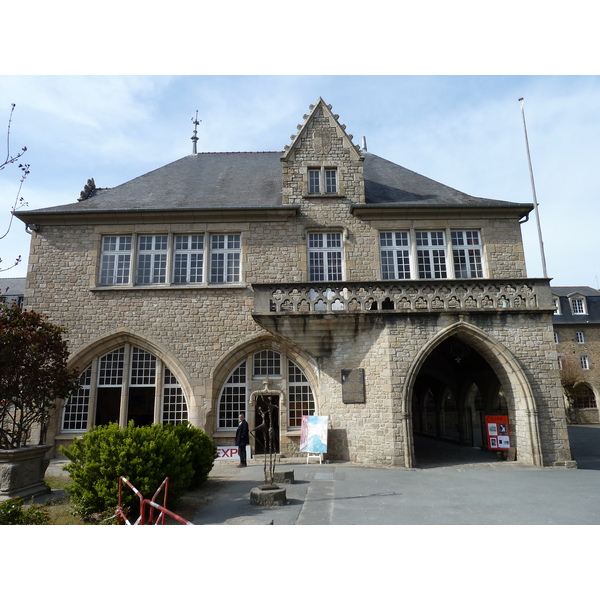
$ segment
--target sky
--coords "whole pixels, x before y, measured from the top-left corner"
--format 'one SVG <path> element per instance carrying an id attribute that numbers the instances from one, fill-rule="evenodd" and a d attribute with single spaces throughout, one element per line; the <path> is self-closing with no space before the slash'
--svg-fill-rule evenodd
<path id="1" fill-rule="evenodd" d="M 358 145 L 364 135 L 370 152 L 473 196 L 523 203 L 534 203 L 523 119 L 524 114 L 547 272 L 553 286 L 582 285 L 598 288 L 600 275 L 600 242 L 597 234 L 598 162 L 600 155 L 600 77 L 595 75 L 218 75 L 13 75 L 0 75 L 0 123 L 7 122 L 12 102 L 16 105 L 11 125 L 11 145 L 13 152 L 26 145 L 27 151 L 22 158 L 31 168 L 21 193 L 29 210 L 75 202 L 89 177 L 100 187 L 113 187 L 192 153 L 193 118 L 198 110 L 198 151 L 282 151 L 319 96 L 329 103 Z M 30 237 L 19 220 L 14 222 L 10 234 L 0 242 L 0 254 L 5 268 L 18 253 L 24 257 L 20 266 L 0 274 L 4 277 L 26 276 Z M 522 227 L 528 277 L 543 277 L 540 240 L 535 212 Z M 9 204 L 16 198 L 20 173 L 15 166 L 0 172 L 1 225 L 9 220 Z"/>

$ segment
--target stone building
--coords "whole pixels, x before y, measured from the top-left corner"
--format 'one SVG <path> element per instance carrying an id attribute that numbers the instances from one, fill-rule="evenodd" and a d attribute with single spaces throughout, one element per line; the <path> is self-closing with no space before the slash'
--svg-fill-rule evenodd
<path id="1" fill-rule="evenodd" d="M 562 465 L 571 459 L 552 326 L 553 302 L 548 280 L 527 278 L 520 226 L 533 206 L 470 196 L 403 168 L 357 146 L 325 101 L 319 98 L 282 152 L 195 153 L 119 186 L 102 190 L 90 179 L 78 202 L 17 214 L 33 231 L 25 303 L 67 327 L 72 366 L 81 372 L 82 389 L 55 414 L 48 439 L 57 449 L 95 424 L 189 421 L 212 435 L 218 445 L 232 445 L 239 411 L 245 411 L 252 430 L 262 422 L 261 407 L 273 404 L 277 451 L 286 456 L 298 455 L 302 414 L 328 416 L 328 459 L 410 467 L 418 463 L 413 436 L 424 435 L 470 445 L 485 445 L 485 415 L 507 415 L 516 460 L 533 465 Z M 252 450 L 261 452 L 262 439 L 257 431 Z"/>
<path id="2" fill-rule="evenodd" d="M 579 287 L 551 287 L 555 309 L 553 318 L 555 339 L 562 376 L 574 382 L 574 399 L 570 414 L 573 421 L 579 423 L 599 423 L 598 396 L 600 389 L 600 292 L 592 288 L 579 286 Z"/>
<path id="3" fill-rule="evenodd" d="M 22 307 L 23 305 L 26 278 L 22 277 L 20 278 L 0 278 L 0 303 L 14 303 Z"/>

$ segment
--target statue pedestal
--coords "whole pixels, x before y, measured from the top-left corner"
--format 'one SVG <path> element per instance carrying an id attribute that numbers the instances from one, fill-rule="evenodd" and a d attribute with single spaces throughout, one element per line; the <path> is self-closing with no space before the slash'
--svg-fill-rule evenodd
<path id="1" fill-rule="evenodd" d="M 272 506 L 281 506 L 287 504 L 286 489 L 275 486 L 259 486 L 252 489 L 250 493 L 250 501 L 252 505 L 269 507 Z"/>

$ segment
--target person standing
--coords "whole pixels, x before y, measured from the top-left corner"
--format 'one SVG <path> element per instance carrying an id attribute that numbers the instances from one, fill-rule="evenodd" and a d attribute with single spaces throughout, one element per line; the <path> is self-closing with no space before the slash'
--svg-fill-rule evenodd
<path id="1" fill-rule="evenodd" d="M 238 427 L 236 431 L 236 446 L 238 447 L 238 451 L 240 459 L 240 463 L 237 467 L 247 467 L 246 460 L 247 462 L 246 451 L 246 446 L 249 442 L 249 429 L 247 421 L 245 420 L 245 416 L 243 413 L 239 415 L 239 423 Z"/>

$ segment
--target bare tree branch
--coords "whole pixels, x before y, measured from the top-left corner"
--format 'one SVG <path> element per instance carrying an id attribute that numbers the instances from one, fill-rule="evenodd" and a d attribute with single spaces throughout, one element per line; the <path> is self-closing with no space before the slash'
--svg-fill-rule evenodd
<path id="1" fill-rule="evenodd" d="M 6 143 L 6 157 L 0 165 L 0 171 L 2 171 L 9 165 L 18 164 L 18 167 L 21 171 L 21 176 L 16 196 L 10 208 L 10 218 L 6 230 L 0 236 L 0 240 L 4 239 L 9 233 L 13 224 L 14 212 L 19 208 L 27 205 L 21 195 L 22 187 L 30 171 L 29 170 L 30 165 L 26 163 L 17 163 L 27 150 L 27 146 L 20 149 L 14 156 L 11 151 L 11 128 L 13 115 L 16 105 L 12 103 L 7 126 Z M 0 272 L 10 270 L 21 262 L 21 256 L 18 256 L 9 267 L 0 268 Z M 0 256 L 0 265 L 3 259 Z"/>

